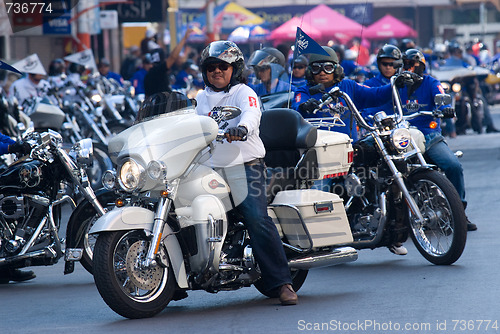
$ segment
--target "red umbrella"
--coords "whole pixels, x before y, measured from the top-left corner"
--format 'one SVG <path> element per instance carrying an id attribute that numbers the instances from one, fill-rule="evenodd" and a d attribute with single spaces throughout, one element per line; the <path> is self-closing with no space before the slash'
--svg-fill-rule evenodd
<path id="1" fill-rule="evenodd" d="M 306 22 L 305 22 L 299 17 L 294 17 L 277 28 L 272 31 L 268 39 L 273 40 L 275 45 L 281 42 L 286 41 L 293 41 L 296 37 L 297 27 L 300 27 L 307 35 L 313 39 L 317 39 L 321 38 L 321 32 Z"/>
<path id="2" fill-rule="evenodd" d="M 392 16 L 388 14 L 382 18 L 375 22 L 365 29 L 363 33 L 363 37 L 370 39 L 383 39 L 396 38 L 413 37 L 417 37 L 417 32 L 413 29 L 399 20 Z"/>

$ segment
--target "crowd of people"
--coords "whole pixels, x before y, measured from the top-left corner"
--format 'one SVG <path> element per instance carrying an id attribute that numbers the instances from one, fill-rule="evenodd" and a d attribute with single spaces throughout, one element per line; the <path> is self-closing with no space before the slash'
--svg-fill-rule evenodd
<path id="1" fill-rule="evenodd" d="M 267 214 L 263 174 L 265 149 L 258 133 L 262 110 L 259 97 L 289 90 L 295 94 L 290 107 L 301 113 L 304 118 L 312 117 L 311 112 L 318 108 L 323 92 L 311 93 L 309 88 L 322 83 L 325 92 L 336 85 L 351 97 L 358 108 L 368 115 L 380 109 L 392 114 L 392 95 L 389 79 L 401 69 L 415 74 L 416 84 L 410 89 L 402 83 L 397 83 L 404 104 L 416 100 L 421 104 L 433 108 L 435 95 L 445 92 L 440 83 L 428 73 L 439 66 L 458 66 L 487 65 L 500 60 L 500 43 L 497 43 L 497 55 L 487 55 L 484 46 L 471 45 L 470 50 L 451 43 L 443 52 L 440 45 L 435 45 L 435 52 L 420 48 L 411 39 L 382 45 L 371 55 L 358 39 L 350 48 L 336 44 L 322 46 L 327 55 L 301 55 L 293 59 L 293 48 L 263 47 L 246 57 L 235 43 L 227 41 L 211 42 L 199 55 L 196 49 L 185 47 L 189 29 L 175 48 L 168 53 L 155 42 L 153 33 L 149 29 L 141 45 L 132 47 L 121 65 L 119 74 L 111 71 L 109 61 L 101 59 L 98 64 L 99 74 L 122 84 L 128 79 L 138 92 L 150 97 L 162 92 L 176 90 L 185 93 L 192 88 L 198 89 L 196 111 L 204 116 L 220 106 L 221 101 L 241 108 L 242 114 L 229 122 L 226 131 L 227 144 L 217 144 L 211 162 L 216 168 L 231 167 L 234 162 L 243 165 L 246 173 L 255 177 L 242 178 L 238 173 L 227 175 L 229 184 L 244 192 L 242 200 L 236 208 L 245 218 L 251 237 L 252 247 L 268 289 L 277 289 L 282 305 L 293 305 L 299 301 L 292 287 L 289 269 L 276 227 Z M 425 134 L 426 153 L 445 173 L 455 187 L 465 207 L 465 186 L 462 166 L 447 145 L 438 120 L 436 125 L 426 115 L 413 119 L 411 123 Z M 68 81 L 80 85 L 85 68 L 71 63 L 66 74 L 66 63 L 59 58 L 50 63 L 47 81 L 43 75 L 30 73 L 11 84 L 9 93 L 21 100 L 37 95 L 42 86 L 62 86 Z M 8 270 L 0 273 L 0 283 L 25 280 L 34 277 L 33 273 Z M 335 130 L 348 134 L 356 142 L 359 138 L 356 122 L 351 120 L 349 115 L 343 115 L 349 125 Z M 394 254 L 403 255 L 408 252 L 402 244 L 394 244 L 389 247 Z M 327 179 L 315 183 L 312 187 L 328 191 L 332 181 Z M 7 142 L 0 153 L 23 149 L 14 142 Z M 238 161 L 227 161 L 227 151 L 236 149 L 240 153 Z M 331 116 L 320 110 L 313 117 Z M 469 221 L 468 230 L 476 230 L 477 226 Z M 492 124 L 487 124 L 492 132 L 497 131 Z M 443 106 L 443 111 L 449 111 L 450 106 Z M 182 48 L 189 49 L 181 55 Z"/>

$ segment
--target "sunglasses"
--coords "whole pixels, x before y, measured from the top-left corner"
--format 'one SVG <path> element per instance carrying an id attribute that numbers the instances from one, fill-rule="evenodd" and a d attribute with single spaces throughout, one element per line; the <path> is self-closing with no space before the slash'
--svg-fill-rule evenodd
<path id="1" fill-rule="evenodd" d="M 419 61 L 411 60 L 406 60 L 402 61 L 404 62 L 404 70 L 409 69 L 415 66 L 418 62 Z"/>
<path id="2" fill-rule="evenodd" d="M 326 62 L 322 63 L 315 63 L 311 65 L 310 66 L 312 74 L 316 75 L 323 71 L 327 74 L 331 74 L 334 72 L 335 68 L 336 67 L 334 63 L 330 62 Z"/>
<path id="3" fill-rule="evenodd" d="M 393 62 L 381 62 L 379 63 L 381 66 L 388 67 L 393 67 L 394 63 L 393 65 Z"/>
<path id="4" fill-rule="evenodd" d="M 304 69 L 307 67 L 303 65 L 298 65 L 300 66 L 294 66 L 293 69 Z"/>
<path id="5" fill-rule="evenodd" d="M 218 63 L 214 64 L 208 64 L 206 67 L 206 68 L 208 72 L 213 72 L 217 69 L 219 69 L 221 71 L 227 71 L 231 65 L 227 63 Z"/>

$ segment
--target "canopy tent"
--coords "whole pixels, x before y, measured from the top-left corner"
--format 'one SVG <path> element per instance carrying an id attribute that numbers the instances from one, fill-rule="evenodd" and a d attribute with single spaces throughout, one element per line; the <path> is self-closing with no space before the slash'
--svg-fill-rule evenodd
<path id="1" fill-rule="evenodd" d="M 261 42 L 265 41 L 270 34 L 270 30 L 266 29 L 261 25 L 246 25 L 244 26 L 240 26 L 232 31 L 228 36 L 228 40 L 238 43 L 242 43 Z"/>
<path id="2" fill-rule="evenodd" d="M 214 33 L 219 34 L 228 34 L 238 26 L 254 24 L 262 24 L 266 21 L 261 17 L 255 14 L 243 7 L 233 2 L 229 2 L 229 1 L 215 7 L 213 15 L 214 17 Z M 206 32 L 206 14 L 202 14 L 192 22 L 205 30 Z"/>
<path id="3" fill-rule="evenodd" d="M 380 39 L 401 38 L 410 37 L 414 38 L 417 37 L 417 32 L 413 29 L 399 20 L 389 14 L 388 14 L 383 17 L 366 28 L 363 33 L 363 37 L 370 39 Z"/>
<path id="4" fill-rule="evenodd" d="M 323 4 L 320 4 L 304 14 L 303 17 L 303 23 L 307 23 L 316 28 L 321 32 L 321 37 L 320 39 L 326 42 L 330 39 L 335 39 L 341 43 L 345 44 L 355 37 L 360 37 L 364 27 L 360 24 Z"/>
<path id="5" fill-rule="evenodd" d="M 272 31 L 268 39 L 273 41 L 274 45 L 276 45 L 284 41 L 294 41 L 296 37 L 297 27 L 300 27 L 307 35 L 313 39 L 317 40 L 322 36 L 321 31 L 312 26 L 308 23 L 303 21 L 300 17 L 294 17 Z"/>

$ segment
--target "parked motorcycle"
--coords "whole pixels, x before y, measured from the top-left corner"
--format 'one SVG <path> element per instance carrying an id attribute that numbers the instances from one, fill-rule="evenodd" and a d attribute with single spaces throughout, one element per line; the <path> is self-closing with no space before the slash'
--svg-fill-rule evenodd
<path id="1" fill-rule="evenodd" d="M 68 154 L 62 147 L 62 137 L 56 132 L 51 130 L 41 133 L 29 129 L 22 139 L 31 145 L 31 152 L 13 163 L 0 173 L 0 267 L 5 266 L 16 268 L 56 264 L 63 255 L 66 262 L 65 273 L 73 272 L 74 261 L 79 261 L 92 274 L 92 251 L 93 245 L 86 235 L 96 216 L 103 216 L 105 210 L 90 185 L 85 169 L 92 161 L 92 143 L 90 139 L 84 139 L 78 142 Z M 64 238 L 60 233 L 63 204 L 69 204 L 74 208 L 80 199 L 78 214 L 72 214 L 67 224 L 66 239 L 66 248 L 63 250 Z M 105 204 L 107 194 L 98 196 Z"/>
<path id="2" fill-rule="evenodd" d="M 354 240 L 351 246 L 357 249 L 388 247 L 396 243 L 405 242 L 409 234 L 418 250 L 431 263 L 439 265 L 449 265 L 458 260 L 465 248 L 467 229 L 464 208 L 457 192 L 446 176 L 425 161 L 421 151 L 421 147 L 410 133 L 408 120 L 422 114 L 441 118 L 445 116 L 438 110 L 404 116 L 398 92 L 394 85 L 395 76 L 392 81 L 397 111 L 396 115 L 388 115 L 384 112 L 376 113 L 373 118 L 373 125 L 369 125 L 363 118 L 348 95 L 335 87 L 327 93 L 318 110 L 325 106 L 332 105 L 334 113 L 347 108 L 355 118 L 359 127 L 365 130 L 365 136 L 354 144 L 354 156 L 352 166 L 347 175 L 337 175 L 333 188 L 344 200 L 346 210 Z M 436 95 L 436 106 L 446 105 L 452 101 L 449 95 Z M 311 119 L 318 126 L 327 127 L 325 119 Z M 346 137 L 345 141 L 349 140 L 348 135 L 338 134 Z M 330 126 L 339 126 L 336 118 L 337 123 Z"/>
<path id="3" fill-rule="evenodd" d="M 109 307 L 122 316 L 130 318 L 141 318 L 153 316 L 165 308 L 170 301 L 180 299 L 184 290 L 204 290 L 210 292 L 238 289 L 253 284 L 262 293 L 270 297 L 278 296 L 276 291 L 264 291 L 260 281 L 260 271 L 252 253 L 248 233 L 240 217 L 231 209 L 230 190 L 222 175 L 202 163 L 208 159 L 214 139 L 223 140 L 223 123 L 241 113 L 237 107 L 222 107 L 210 117 L 197 115 L 192 107 L 181 110 L 165 110 L 160 114 L 139 114 L 138 123 L 110 140 L 109 147 L 117 162 L 117 172 L 108 171 L 102 180 L 106 188 L 116 190 L 121 196 L 117 206 L 96 221 L 89 234 L 98 233 L 94 254 L 94 279 L 100 294 Z M 268 211 L 280 232 L 292 275 L 294 289 L 299 290 L 306 278 L 309 269 L 349 262 L 358 259 L 355 248 L 342 246 L 353 241 L 342 202 L 338 195 L 306 188 L 311 179 L 320 177 L 319 168 L 320 154 L 326 151 L 326 147 L 315 149 L 317 130 L 294 111 L 285 108 L 283 113 L 264 112 L 261 130 L 261 135 L 268 151 L 266 162 L 272 163 L 276 173 L 270 186 Z M 344 170 L 349 170 L 346 153 Z"/>

